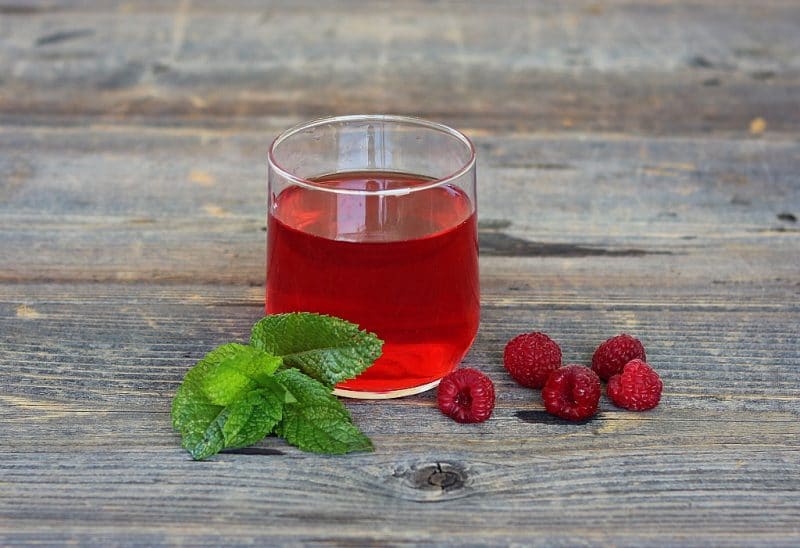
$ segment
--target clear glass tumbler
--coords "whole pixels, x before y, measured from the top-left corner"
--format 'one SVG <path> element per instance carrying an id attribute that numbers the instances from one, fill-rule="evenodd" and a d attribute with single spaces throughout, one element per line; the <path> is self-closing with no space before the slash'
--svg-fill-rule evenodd
<path id="1" fill-rule="evenodd" d="M 474 340 L 479 322 L 479 287 L 476 200 L 475 147 L 462 133 L 443 125 L 410 117 L 379 115 L 356 115 L 319 119 L 292 128 L 279 135 L 269 149 L 267 266 L 265 312 L 309 311 L 338 316 L 375 333 L 384 340 L 383 355 L 364 373 L 335 387 L 338 395 L 360 398 L 389 398 L 418 393 L 432 388 L 461 361 Z"/>

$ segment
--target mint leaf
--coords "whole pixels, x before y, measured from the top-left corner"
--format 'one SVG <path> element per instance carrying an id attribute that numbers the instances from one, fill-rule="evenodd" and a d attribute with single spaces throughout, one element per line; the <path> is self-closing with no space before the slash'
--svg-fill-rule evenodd
<path id="1" fill-rule="evenodd" d="M 365 370 L 380 356 L 383 342 L 376 335 L 360 330 L 357 325 L 335 317 L 311 313 L 299 312 L 270 315 L 257 322 L 252 329 L 250 344 L 254 347 L 273 355 L 282 357 L 284 366 L 298 368 L 309 376 L 330 387 L 342 381 L 356 376 Z"/>
<path id="2" fill-rule="evenodd" d="M 245 440 L 251 440 L 244 445 L 252 443 L 269 433 L 282 416 L 282 406 L 287 397 L 285 390 L 270 377 L 281 363 L 280 359 L 252 347 L 232 343 L 218 347 L 210 352 L 187 373 L 173 400 L 172 411 L 173 427 L 182 434 L 182 445 L 197 459 L 205 458 L 227 447 L 242 446 Z M 255 434 L 265 429 L 259 438 L 255 438 Z"/>
<path id="3" fill-rule="evenodd" d="M 352 422 L 350 414 L 341 402 L 332 394 L 330 389 L 296 369 L 286 369 L 275 374 L 274 379 L 281 384 L 292 394 L 297 402 L 285 404 L 282 421 L 277 426 L 276 433 L 290 443 L 305 451 L 328 454 L 340 454 L 356 451 L 373 451 L 372 442 Z"/>
<path id="4" fill-rule="evenodd" d="M 270 379 L 270 388 L 262 388 L 249 392 L 227 408 L 228 416 L 222 428 L 225 448 L 235 448 L 248 446 L 258 442 L 270 433 L 282 418 L 286 389 L 278 383 Z"/>
<path id="5" fill-rule="evenodd" d="M 209 404 L 226 405 L 234 401 L 239 394 L 253 389 L 259 386 L 262 380 L 271 377 L 281 364 L 281 359 L 249 346 L 233 343 L 219 346 L 208 353 L 193 367 L 186 374 L 180 390 L 189 389 L 194 393 L 205 395 Z"/>
<path id="6" fill-rule="evenodd" d="M 195 374 L 199 377 L 204 392 L 211 402 L 220 405 L 227 405 L 235 401 L 241 394 L 261 386 L 268 386 L 272 375 L 280 366 L 282 362 L 281 358 L 273 356 L 250 346 L 232 344 L 221 347 L 234 346 L 238 348 L 236 354 L 226 356 L 216 364 L 203 369 Z M 215 351 L 211 352 L 199 365 L 207 362 Z"/>
<path id="7" fill-rule="evenodd" d="M 219 429 L 218 437 L 216 431 L 219 427 L 219 415 L 224 411 L 224 407 L 209 403 L 205 398 L 189 389 L 184 389 L 185 383 L 179 390 L 174 399 L 172 408 L 173 428 L 182 434 L 182 447 L 190 452 L 194 458 L 199 460 L 219 451 L 224 447 L 224 439 Z M 202 444 L 208 445 L 207 449 L 201 448 Z M 220 420 L 224 422 L 224 417 Z"/>
<path id="8" fill-rule="evenodd" d="M 237 344 L 227 344 L 216 348 L 210 352 L 197 364 L 187 372 L 173 400 L 171 412 L 173 424 L 173 428 L 182 434 L 182 444 L 184 448 L 196 447 L 205 439 L 212 440 L 212 432 L 207 433 L 207 429 L 212 425 L 225 406 L 214 404 L 206 394 L 203 385 L 203 380 L 208 373 L 218 367 L 220 363 L 229 358 L 236 356 L 245 347 Z"/>
<path id="9" fill-rule="evenodd" d="M 208 425 L 201 436 L 199 432 L 188 440 L 184 437 L 184 446 L 195 460 L 202 460 L 226 448 L 236 448 L 251 445 L 259 441 L 272 431 L 282 418 L 283 403 L 285 388 L 273 381 L 268 381 L 272 386 L 251 391 L 243 395 L 229 406 L 222 408 Z"/>
<path id="10" fill-rule="evenodd" d="M 198 460 L 202 460 L 224 449 L 224 437 L 222 433 L 222 427 L 227 417 L 228 411 L 221 407 L 217 413 L 213 417 L 204 430 L 200 431 L 194 431 L 184 434 L 182 446 L 190 453 L 193 459 Z"/>

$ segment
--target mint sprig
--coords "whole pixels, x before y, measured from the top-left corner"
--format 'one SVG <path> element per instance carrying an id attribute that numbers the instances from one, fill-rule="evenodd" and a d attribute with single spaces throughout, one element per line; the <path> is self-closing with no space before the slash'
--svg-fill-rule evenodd
<path id="1" fill-rule="evenodd" d="M 356 325 L 334 317 L 310 313 L 290 313 L 267 316 L 254 325 L 249 346 L 236 343 L 224 344 L 211 351 L 188 371 L 174 398 L 172 408 L 173 427 L 182 434 L 182 446 L 198 461 L 224 450 L 252 445 L 271 433 L 275 433 L 305 451 L 332 454 L 372 450 L 372 443 L 352 422 L 349 412 L 332 393 L 332 387 L 337 383 L 360 374 L 380 356 L 383 342 L 373 334 L 359 329 Z"/>

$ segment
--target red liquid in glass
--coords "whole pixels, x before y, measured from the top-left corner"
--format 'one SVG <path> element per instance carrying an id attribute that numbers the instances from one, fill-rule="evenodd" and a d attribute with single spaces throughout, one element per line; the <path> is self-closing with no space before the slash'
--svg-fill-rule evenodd
<path id="1" fill-rule="evenodd" d="M 373 332 L 385 341 L 382 358 L 357 378 L 338 385 L 344 390 L 381 393 L 409 389 L 438 381 L 461 361 L 475 338 L 479 320 L 478 250 L 475 211 L 467 195 L 456 187 L 446 185 L 396 196 L 348 195 L 296 187 L 288 188 L 275 197 L 268 219 L 266 313 L 309 311 L 339 316 Z M 381 190 L 412 187 L 430 183 L 430 178 L 383 172 L 352 172 L 317 179 L 319 183 L 338 189 Z"/>

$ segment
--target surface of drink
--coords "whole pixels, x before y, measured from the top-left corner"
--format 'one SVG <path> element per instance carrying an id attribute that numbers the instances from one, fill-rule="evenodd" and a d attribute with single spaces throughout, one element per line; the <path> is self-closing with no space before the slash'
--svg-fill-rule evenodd
<path id="1" fill-rule="evenodd" d="M 453 186 L 443 185 L 419 189 L 432 183 L 430 179 L 412 175 L 384 172 L 351 172 L 316 179 L 317 184 L 337 190 L 400 191 L 397 195 L 329 192 L 296 185 L 275 196 L 268 220 L 266 312 L 310 311 L 339 316 L 373 332 L 385 341 L 382 357 L 363 374 L 336 387 L 347 392 L 392 393 L 407 391 L 437 382 L 460 362 L 476 335 L 479 319 L 478 250 L 475 208 L 466 193 Z"/>

